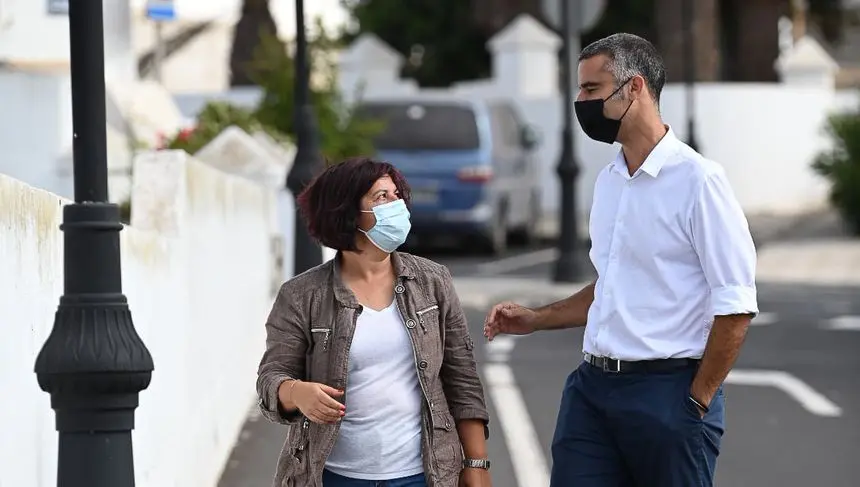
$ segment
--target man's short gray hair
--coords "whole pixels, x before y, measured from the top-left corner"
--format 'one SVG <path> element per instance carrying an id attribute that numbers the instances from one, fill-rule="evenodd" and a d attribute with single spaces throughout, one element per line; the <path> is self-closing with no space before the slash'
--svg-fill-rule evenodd
<path id="1" fill-rule="evenodd" d="M 598 40 L 590 44 L 582 50 L 579 56 L 580 61 L 600 55 L 606 56 L 608 61 L 605 67 L 613 76 L 617 86 L 636 75 L 642 76 L 655 102 L 659 106 L 660 96 L 666 81 L 665 67 L 662 57 L 652 43 L 641 37 L 627 33 L 618 33 Z"/>

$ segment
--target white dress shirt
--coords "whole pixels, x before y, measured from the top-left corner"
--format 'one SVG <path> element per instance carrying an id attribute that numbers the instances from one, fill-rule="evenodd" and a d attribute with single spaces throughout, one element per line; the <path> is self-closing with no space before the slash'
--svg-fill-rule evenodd
<path id="1" fill-rule="evenodd" d="M 755 281 L 756 253 L 747 221 L 720 165 L 703 157 L 678 139 L 670 129 L 635 173 L 630 177 L 622 152 L 600 172 L 595 185 L 589 228 L 592 243 L 590 258 L 598 273 L 594 301 L 589 311 L 583 346 L 584 353 L 624 360 L 647 360 L 669 358 L 701 358 L 715 316 L 758 312 Z"/>

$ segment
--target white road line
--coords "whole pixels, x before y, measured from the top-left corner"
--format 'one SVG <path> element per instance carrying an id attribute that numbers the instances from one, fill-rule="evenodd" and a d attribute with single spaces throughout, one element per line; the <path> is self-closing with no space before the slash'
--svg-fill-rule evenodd
<path id="1" fill-rule="evenodd" d="M 495 362 L 503 362 L 507 361 L 509 355 L 515 345 L 515 337 L 504 335 L 494 337 L 494 339 L 486 344 L 485 347 L 489 360 Z"/>
<path id="2" fill-rule="evenodd" d="M 549 485 L 549 471 L 545 457 L 526 405 L 509 366 L 504 363 L 486 364 L 483 368 L 484 375 L 506 443 L 517 482 L 518 487 L 545 487 Z"/>
<path id="3" fill-rule="evenodd" d="M 839 316 L 830 319 L 825 322 L 824 327 L 831 330 L 854 331 L 860 331 L 860 316 Z"/>
<path id="4" fill-rule="evenodd" d="M 517 255 L 493 261 L 483 263 L 477 266 L 478 274 L 487 275 L 501 274 L 546 263 L 554 261 L 557 257 L 557 249 L 545 249 L 529 253 Z"/>
<path id="5" fill-rule="evenodd" d="M 813 414 L 826 417 L 838 417 L 842 415 L 842 410 L 834 403 L 800 379 L 784 371 L 772 370 L 731 370 L 725 382 L 731 384 L 753 386 L 770 386 L 781 390 L 794 399 L 804 408 Z"/>
<path id="6" fill-rule="evenodd" d="M 760 326 L 773 324 L 778 321 L 778 316 L 776 313 L 768 312 L 760 312 L 751 322 L 751 326 Z"/>

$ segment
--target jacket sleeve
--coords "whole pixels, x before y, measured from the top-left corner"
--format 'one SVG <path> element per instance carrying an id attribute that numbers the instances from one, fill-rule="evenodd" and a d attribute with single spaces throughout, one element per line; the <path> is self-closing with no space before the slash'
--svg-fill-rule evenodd
<path id="1" fill-rule="evenodd" d="M 478 374 L 473 352 L 474 344 L 469 332 L 466 318 L 453 285 L 453 279 L 448 269 L 443 267 L 442 276 L 443 299 L 440 304 L 445 332 L 444 353 L 440 373 L 443 389 L 453 417 L 457 421 L 465 419 L 481 419 L 485 425 L 485 436 L 489 438 L 489 417 L 485 401 L 482 383 Z"/>
<path id="2" fill-rule="evenodd" d="M 303 313 L 299 307 L 300 296 L 290 292 L 289 281 L 281 287 L 266 323 L 266 349 L 259 365 L 256 386 L 261 411 L 263 416 L 270 421 L 282 424 L 294 424 L 302 415 L 298 412 L 286 413 L 281 409 L 278 397 L 279 386 L 285 381 L 294 379 L 305 380 L 306 357 L 308 341 L 302 322 Z"/>

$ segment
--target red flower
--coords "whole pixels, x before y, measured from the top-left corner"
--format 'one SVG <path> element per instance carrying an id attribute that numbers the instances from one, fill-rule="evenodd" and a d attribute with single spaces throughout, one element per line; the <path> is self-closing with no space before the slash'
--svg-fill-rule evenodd
<path id="1" fill-rule="evenodd" d="M 194 128 L 183 128 L 185 129 L 181 129 L 177 137 L 177 139 L 183 142 L 187 142 L 189 138 L 190 138 L 194 131 Z"/>

